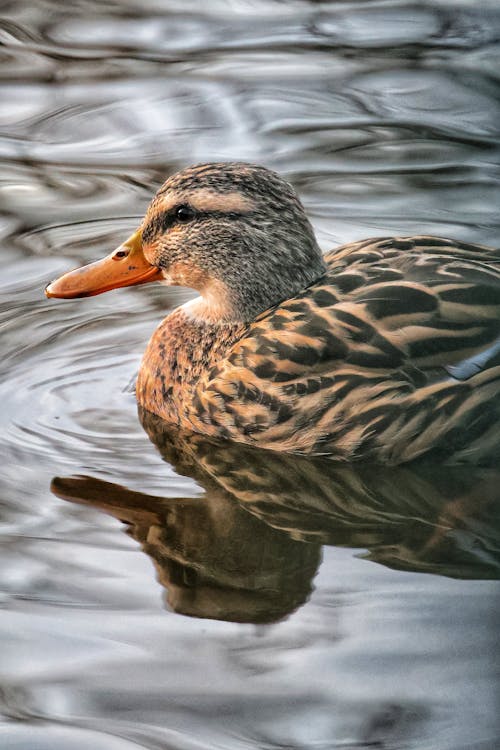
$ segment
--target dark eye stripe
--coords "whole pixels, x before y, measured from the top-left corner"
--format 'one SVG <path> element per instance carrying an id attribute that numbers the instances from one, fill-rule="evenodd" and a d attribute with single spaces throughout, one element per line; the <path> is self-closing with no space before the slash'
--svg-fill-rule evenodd
<path id="1" fill-rule="evenodd" d="M 167 211 L 160 212 L 147 224 L 142 233 L 142 240 L 146 243 L 150 242 L 159 235 L 165 233 L 175 224 L 188 224 L 188 221 L 178 221 L 177 212 L 181 207 L 177 206 Z M 202 220 L 208 218 L 224 218 L 233 220 L 241 218 L 241 214 L 233 211 L 226 212 L 217 210 L 211 211 L 199 211 L 193 209 L 193 218 L 189 221 Z"/>
<path id="2" fill-rule="evenodd" d="M 176 220 L 176 212 L 178 207 L 159 213 L 152 219 L 150 221 L 143 230 L 142 235 L 143 242 L 151 242 L 157 235 L 162 234 L 172 227 Z"/>

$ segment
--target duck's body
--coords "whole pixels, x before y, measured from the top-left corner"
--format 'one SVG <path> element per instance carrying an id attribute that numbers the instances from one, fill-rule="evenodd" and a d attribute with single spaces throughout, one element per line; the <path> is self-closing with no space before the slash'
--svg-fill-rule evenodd
<path id="1" fill-rule="evenodd" d="M 141 284 L 147 275 L 198 288 L 203 297 L 174 311 L 161 324 L 147 346 L 137 382 L 137 399 L 144 408 L 181 427 L 275 450 L 396 464 L 428 454 L 454 462 L 491 463 L 500 457 L 500 251 L 434 237 L 379 239 L 353 243 L 333 251 L 323 259 L 293 191 L 272 172 L 247 165 L 208 165 L 188 170 L 170 179 L 153 200 L 140 234 L 147 270 L 138 277 Z M 261 204 L 262 185 L 273 199 L 272 211 Z M 71 291 L 48 289 L 53 296 L 82 296 Z M 107 283 L 82 290 L 91 294 L 111 288 Z M 192 214 L 177 221 L 175 213 L 188 206 Z"/>
<path id="2" fill-rule="evenodd" d="M 163 321 L 147 346 L 137 382 L 137 399 L 144 408 L 184 428 L 280 451 L 293 451 L 351 461 L 364 459 L 393 464 L 411 460 L 431 450 L 454 461 L 489 462 L 500 450 L 500 252 L 431 237 L 371 240 L 347 245 L 326 256 L 327 271 L 320 279 L 297 296 L 276 306 L 249 324 L 212 324 L 193 316 L 189 304 L 176 310 Z"/>

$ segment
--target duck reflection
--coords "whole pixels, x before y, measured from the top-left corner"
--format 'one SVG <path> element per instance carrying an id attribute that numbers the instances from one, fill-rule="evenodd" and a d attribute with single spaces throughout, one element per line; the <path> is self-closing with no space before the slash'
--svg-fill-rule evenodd
<path id="1" fill-rule="evenodd" d="M 155 497 L 91 477 L 54 478 L 51 490 L 63 499 L 92 505 L 126 522 L 129 531 L 155 563 L 160 583 L 166 588 L 168 605 L 175 611 L 190 616 L 245 622 L 263 623 L 280 620 L 307 600 L 320 562 L 323 544 L 367 549 L 365 557 L 391 567 L 463 578 L 500 578 L 500 471 L 416 464 L 399 467 L 354 466 L 255 449 L 176 430 L 149 412 L 140 412 L 141 421 L 152 442 L 178 473 L 191 477 L 206 491 L 200 498 Z"/>

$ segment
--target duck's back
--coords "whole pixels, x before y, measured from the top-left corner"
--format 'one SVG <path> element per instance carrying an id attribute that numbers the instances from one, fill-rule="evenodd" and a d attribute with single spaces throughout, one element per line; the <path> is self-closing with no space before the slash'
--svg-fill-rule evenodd
<path id="1" fill-rule="evenodd" d="M 195 428 L 206 431 L 207 414 L 213 431 L 224 436 L 276 450 L 294 451 L 351 461 L 360 459 L 394 463 L 411 460 L 430 452 L 436 457 L 457 462 L 488 463 L 500 457 L 500 251 L 433 237 L 373 239 L 344 246 L 326 256 L 327 271 L 324 277 L 300 294 L 262 315 L 199 385 L 196 398 L 205 427 L 194 423 Z"/>

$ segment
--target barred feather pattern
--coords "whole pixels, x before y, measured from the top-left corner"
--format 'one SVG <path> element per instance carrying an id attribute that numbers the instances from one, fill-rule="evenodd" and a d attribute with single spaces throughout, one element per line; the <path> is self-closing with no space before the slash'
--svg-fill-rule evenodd
<path id="1" fill-rule="evenodd" d="M 249 325 L 202 331 L 203 357 L 194 342 L 188 353 L 183 342 L 196 340 L 196 332 L 184 330 L 194 323 L 177 314 L 175 335 L 171 315 L 158 330 L 146 353 L 137 390 L 139 402 L 147 409 L 187 429 L 275 450 L 327 456 L 342 461 L 365 460 L 397 465 L 430 453 L 440 460 L 458 463 L 488 464 L 500 459 L 500 250 L 434 237 L 368 239 L 341 247 L 326 255 L 327 273 L 300 294 L 268 310 Z M 161 367 L 170 384 L 167 396 L 155 392 L 153 372 Z M 176 354 L 176 364 L 165 374 L 165 363 L 173 350 Z M 158 342 L 163 344 L 163 355 L 158 359 Z"/>

